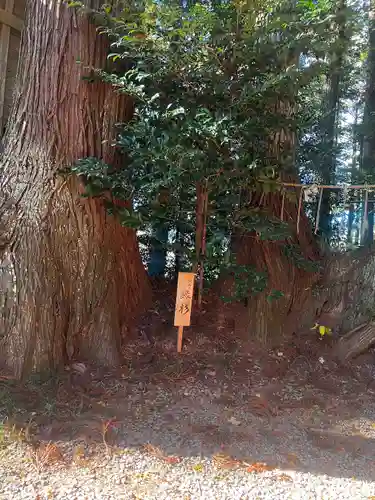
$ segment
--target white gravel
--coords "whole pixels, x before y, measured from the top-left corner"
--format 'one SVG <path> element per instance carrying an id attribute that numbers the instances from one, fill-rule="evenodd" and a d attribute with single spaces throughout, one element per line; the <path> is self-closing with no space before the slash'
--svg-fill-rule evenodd
<path id="1" fill-rule="evenodd" d="M 21 469 L 5 465 L 0 472 L 1 490 L 0 499 L 133 499 L 137 498 L 148 499 L 282 499 L 368 499 L 375 494 L 375 482 L 345 477 L 334 477 L 290 470 L 274 470 L 257 474 L 241 470 L 221 470 L 216 468 L 209 459 L 185 458 L 180 464 L 172 465 L 162 464 L 157 460 L 137 451 L 133 453 L 114 457 L 103 468 L 85 467 L 72 467 L 59 470 L 51 469 L 39 473 L 24 464 Z M 199 473 L 193 468 L 199 463 Z"/>
<path id="2" fill-rule="evenodd" d="M 250 380 L 238 379 L 231 373 L 226 377 L 219 374 L 220 364 L 206 369 L 190 379 L 164 385 L 147 380 L 143 382 L 129 379 L 112 384 L 112 394 L 102 405 L 118 422 L 108 438 L 109 449 L 98 438 L 94 444 L 81 429 L 92 428 L 102 417 L 90 407 L 70 422 L 71 438 L 52 439 L 62 456 L 62 462 L 46 465 L 26 443 L 10 442 L 0 448 L 0 500 L 28 499 L 32 500 L 53 499 L 76 500 L 93 499 L 155 499 L 159 500 L 196 499 L 286 499 L 375 499 L 375 395 L 360 390 L 348 380 L 336 380 L 334 390 L 320 389 L 312 384 L 299 385 L 291 376 L 282 381 L 264 380 L 256 369 L 247 375 Z M 249 472 L 249 467 L 259 463 L 269 464 L 269 471 Z M 77 447 L 87 453 L 81 460 L 75 459 Z M 260 403 L 267 393 L 268 410 L 264 411 Z M 144 449 L 146 442 L 155 446 L 155 453 Z M 230 456 L 237 460 L 227 468 L 224 463 Z M 155 456 L 156 450 L 162 450 L 163 456 Z"/>

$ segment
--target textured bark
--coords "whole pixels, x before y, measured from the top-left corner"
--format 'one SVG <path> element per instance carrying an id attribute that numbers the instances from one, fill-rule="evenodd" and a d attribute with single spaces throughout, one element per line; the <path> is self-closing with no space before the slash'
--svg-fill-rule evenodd
<path id="1" fill-rule="evenodd" d="M 336 353 L 339 359 L 344 362 L 369 348 L 375 341 L 374 315 L 375 305 L 375 255 L 368 249 L 361 249 L 344 255 L 332 256 L 326 263 L 326 268 L 314 290 L 305 312 L 306 316 L 322 325 L 330 327 L 335 337 L 340 339 L 337 345 Z"/>
<path id="2" fill-rule="evenodd" d="M 344 59 L 347 49 L 346 20 L 346 0 L 340 0 L 337 5 L 336 22 L 332 27 L 338 29 L 337 46 L 336 50 L 331 56 L 331 71 L 328 84 L 329 86 L 327 98 L 323 101 L 324 110 L 323 112 L 324 118 L 321 125 L 322 131 L 322 142 L 324 150 L 324 160 L 321 168 L 322 178 L 322 184 L 335 184 L 336 170 L 336 154 L 335 149 L 337 146 L 337 123 L 342 90 L 341 91 Z M 323 190 L 320 214 L 320 233 L 329 241 L 332 231 L 332 215 L 331 211 L 332 199 L 332 190 Z"/>
<path id="3" fill-rule="evenodd" d="M 359 107 L 358 102 L 355 106 L 355 116 L 353 125 L 352 138 L 352 147 L 351 170 L 351 183 L 354 183 L 357 175 L 358 163 L 357 153 L 358 147 L 358 129 Z M 349 204 L 348 224 L 347 233 L 347 243 L 350 247 L 357 242 L 357 234 L 359 235 L 358 227 L 354 227 L 355 217 L 355 210 L 356 206 L 355 201 L 355 197 L 352 193 L 348 200 Z"/>
<path id="4" fill-rule="evenodd" d="M 375 306 L 375 256 L 369 249 L 362 249 L 342 255 L 332 256 L 326 263 L 326 267 L 317 286 L 314 291 L 314 299 L 311 303 L 310 308 L 315 310 L 317 319 L 320 324 L 331 327 L 337 335 L 341 336 L 359 326 L 370 322 L 373 318 L 373 313 Z"/>
<path id="5" fill-rule="evenodd" d="M 369 8 L 369 45 L 367 65 L 367 84 L 363 124 L 365 129 L 362 146 L 362 151 L 360 169 L 365 181 L 373 175 L 375 163 L 374 161 L 375 155 L 375 119 L 374 115 L 375 111 L 375 1 L 371 0 Z M 370 192 L 367 213 L 364 229 L 361 236 L 361 244 L 368 246 L 372 244 L 374 240 L 374 193 Z"/>
<path id="6" fill-rule="evenodd" d="M 297 268 L 295 264 L 284 254 L 283 249 L 287 242 L 283 241 L 262 241 L 254 234 L 243 234 L 235 237 L 234 248 L 238 264 L 255 266 L 259 271 L 266 271 L 268 275 L 268 286 L 264 292 L 254 297 L 250 297 L 245 311 L 237 312 L 235 319 L 236 329 L 244 331 L 263 343 L 270 343 L 277 342 L 283 334 L 297 326 L 297 322 L 305 305 L 311 294 L 311 288 L 319 278 L 318 274 L 305 271 Z M 319 255 L 308 220 L 302 209 L 300 213 L 300 220 L 297 228 L 299 193 L 297 189 L 293 196 L 285 196 L 284 200 L 283 219 L 290 227 L 291 236 L 288 243 L 297 245 L 304 257 L 310 261 L 318 261 Z M 290 128 L 285 127 L 269 138 L 269 146 L 270 164 L 283 163 L 286 172 L 293 172 L 294 168 L 295 137 Z M 282 205 L 282 193 L 277 191 L 272 193 L 254 193 L 250 203 L 251 207 L 260 209 L 272 216 L 281 219 Z M 294 112 L 294 106 L 292 102 L 278 102 L 275 109 L 275 114 L 279 114 L 284 118 L 292 119 Z M 283 293 L 283 297 L 270 302 L 267 297 L 273 289 Z M 292 173 L 284 173 L 282 180 L 286 182 L 298 182 L 297 176 Z"/>
<path id="7" fill-rule="evenodd" d="M 63 180 L 59 174 L 60 170 L 82 157 L 95 156 L 111 164 L 119 163 L 113 143 L 115 124 L 130 118 L 132 110 L 126 97 L 115 94 L 109 85 L 99 82 L 91 83 L 81 78 L 105 63 L 108 46 L 87 16 L 80 15 L 60 0 L 29 0 L 26 25 L 23 36 L 20 67 L 13 111 L 5 141 L 5 150 L 1 166 L 1 180 L 2 262 L 3 276 L 9 274 L 2 301 L 4 306 L 0 320 L 0 352 L 4 362 L 18 376 L 24 376 L 32 370 L 54 369 L 73 357 L 84 358 L 107 365 L 116 365 L 120 360 L 121 330 L 148 298 L 148 282 L 140 259 L 135 233 L 119 225 L 114 218 L 107 215 L 100 200 L 81 198 L 82 189 L 76 179 Z M 99 8 L 101 1 L 89 0 L 88 7 Z"/>
<path id="8" fill-rule="evenodd" d="M 263 344 L 277 342 L 283 334 L 298 329 L 300 325 L 300 319 L 304 314 L 305 305 L 310 300 L 312 288 L 319 278 L 319 273 L 308 272 L 298 268 L 283 252 L 286 242 L 259 241 L 254 234 L 244 234 L 236 244 L 238 263 L 255 266 L 259 271 L 267 271 L 268 277 L 267 289 L 262 293 L 254 297 L 249 297 L 246 313 L 237 315 L 236 320 L 236 327 L 245 330 Z M 311 261 L 317 261 L 318 255 L 310 226 L 305 215 L 302 212 L 299 233 L 296 232 L 296 225 L 298 206 L 298 202 L 285 201 L 285 211 L 284 220 L 289 223 L 291 232 L 290 242 L 299 246 L 305 258 Z M 271 193 L 264 197 L 262 202 L 269 213 L 275 216 L 281 216 L 281 194 Z M 283 293 L 282 297 L 270 302 L 267 297 L 273 289 Z"/>
<path id="9" fill-rule="evenodd" d="M 340 339 L 336 348 L 336 352 L 337 356 L 342 363 L 344 363 L 362 353 L 372 346 L 375 342 L 375 322 L 370 322 L 359 326 L 347 333 L 342 337 Z"/>

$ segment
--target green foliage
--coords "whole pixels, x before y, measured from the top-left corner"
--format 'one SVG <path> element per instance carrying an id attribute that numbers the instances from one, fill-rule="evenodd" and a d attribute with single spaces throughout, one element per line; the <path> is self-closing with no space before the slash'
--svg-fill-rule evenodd
<path id="1" fill-rule="evenodd" d="M 73 0 L 71 1 L 67 0 L 66 2 L 69 8 L 82 8 L 84 6 L 83 2 L 79 1 L 75 1 Z"/>
<path id="2" fill-rule="evenodd" d="M 269 294 L 267 298 L 268 302 L 272 303 L 275 300 L 277 300 L 283 297 L 284 295 L 284 293 L 278 290 L 272 290 L 270 294 Z"/>
<path id="3" fill-rule="evenodd" d="M 250 295 L 254 296 L 264 291 L 267 286 L 267 279 L 268 277 L 266 272 L 259 272 L 254 266 L 248 266 L 232 264 L 232 265 L 228 267 L 226 271 L 233 279 L 233 288 L 234 288 L 228 296 L 224 295 L 221 298 L 223 302 L 230 303 L 239 300 L 247 299 Z"/>
<path id="4" fill-rule="evenodd" d="M 283 252 L 286 257 L 291 261 L 292 261 L 295 266 L 302 270 L 310 272 L 319 272 L 319 263 L 307 260 L 302 254 L 300 249 L 297 245 L 290 243 L 283 246 Z"/>
<path id="5" fill-rule="evenodd" d="M 301 101 L 303 93 L 319 80 L 324 64 L 316 55 L 328 50 L 327 32 L 330 27 L 330 2 L 322 0 L 315 1 L 259 0 L 255 2 L 178 3 L 172 2 L 116 3 L 116 8 L 106 6 L 102 13 L 102 32 L 109 36 L 112 44 L 107 71 L 96 71 L 98 76 L 134 101 L 134 117 L 122 126 L 117 143 L 124 156 L 124 169 L 112 170 L 101 161 L 92 158 L 82 159 L 72 170 L 84 179 L 87 196 L 103 196 L 107 209 L 119 218 L 122 224 L 150 234 L 150 228 L 161 225 L 178 234 L 178 239 L 168 242 L 168 250 L 178 251 L 188 263 L 202 257 L 195 255 L 194 234 L 196 220 L 197 186 L 207 183 L 209 191 L 205 263 L 209 276 L 214 279 L 223 267 L 228 268 L 227 260 L 232 238 L 243 233 L 253 233 L 261 240 L 288 240 L 291 235 L 289 226 L 265 209 L 260 209 L 259 197 L 278 190 L 280 175 L 294 169 L 294 152 L 292 136 L 301 130 L 310 117 L 295 118 L 293 110 Z M 266 288 L 267 276 L 253 269 L 240 267 L 230 271 L 238 280 L 235 297 L 258 293 Z M 160 204 L 157 200 L 162 190 L 168 191 L 168 203 Z M 287 139 L 275 149 L 275 141 L 282 130 Z M 133 206 L 119 207 L 115 200 L 131 200 Z M 300 64 L 301 55 L 314 60 L 313 64 Z M 280 296 L 276 292 L 270 294 L 270 301 Z"/>

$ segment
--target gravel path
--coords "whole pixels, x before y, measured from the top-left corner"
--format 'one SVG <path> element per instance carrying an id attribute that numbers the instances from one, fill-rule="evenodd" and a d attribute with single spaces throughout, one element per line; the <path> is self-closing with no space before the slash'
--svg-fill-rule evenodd
<path id="1" fill-rule="evenodd" d="M 342 376 L 321 372 L 316 384 L 310 380 L 303 383 L 292 370 L 282 379 L 263 378 L 260 364 L 255 359 L 234 357 L 229 360 L 218 356 L 209 366 L 206 362 L 191 374 L 191 361 L 186 361 L 186 373 L 180 365 L 174 365 L 164 383 L 156 380 L 155 366 L 145 369 L 142 376 L 131 374 L 121 377 L 92 377 L 90 388 L 105 388 L 100 395 L 70 399 L 69 408 L 58 407 L 58 413 L 41 419 L 39 413 L 23 409 L 20 413 L 28 423 L 28 432 L 33 432 L 33 439 L 23 439 L 7 422 L 0 435 L 0 499 L 227 499 L 375 499 L 375 395 L 366 391 L 364 385 Z M 252 366 L 238 374 L 233 367 L 242 366 Z M 53 403 L 48 399 L 49 410 Z"/>

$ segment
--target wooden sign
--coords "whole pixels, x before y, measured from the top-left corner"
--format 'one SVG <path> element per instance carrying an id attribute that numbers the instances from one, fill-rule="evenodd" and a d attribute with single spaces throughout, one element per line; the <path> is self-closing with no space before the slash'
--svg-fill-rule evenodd
<path id="1" fill-rule="evenodd" d="M 194 287 L 195 273 L 179 273 L 177 291 L 175 312 L 174 325 L 178 327 L 178 336 L 177 349 L 180 353 L 182 349 L 182 344 L 183 328 L 190 325 Z"/>

